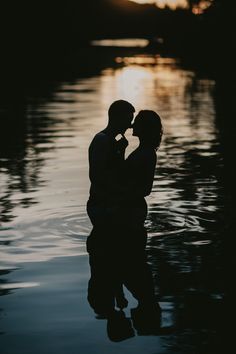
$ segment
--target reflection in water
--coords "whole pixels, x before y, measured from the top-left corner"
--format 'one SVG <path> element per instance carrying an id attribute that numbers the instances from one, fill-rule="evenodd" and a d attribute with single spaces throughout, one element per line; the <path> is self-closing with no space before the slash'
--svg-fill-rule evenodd
<path id="1" fill-rule="evenodd" d="M 10 283 L 0 284 L 0 291 L 4 290 L 5 289 L 9 290 L 10 289 L 19 289 L 26 288 L 30 287 L 39 286 L 39 284 L 34 282 L 26 282 L 28 283 L 24 282 L 19 282 L 21 283 Z"/>
<path id="2" fill-rule="evenodd" d="M 101 318 L 107 318 L 108 337 L 113 341 L 118 341 L 126 339 L 135 335 L 135 329 L 138 335 L 157 335 L 161 333 L 160 329 L 161 319 L 161 310 L 155 295 L 152 275 L 150 267 L 147 263 L 143 240 L 147 237 L 146 230 L 143 228 L 124 226 L 121 220 L 121 225 L 113 224 L 108 224 L 106 229 L 95 226 L 87 240 L 87 248 L 89 255 L 90 272 L 91 274 L 88 285 L 88 302 L 96 314 Z M 137 301 L 137 307 L 130 309 L 132 321 L 128 318 L 122 310 L 128 306 L 128 302 L 123 291 L 123 286 L 126 287 Z M 140 246 L 139 237 L 142 241 Z M 111 228 L 113 231 L 111 235 Z"/>
<path id="3" fill-rule="evenodd" d="M 153 192 L 148 199 L 149 214 L 146 226 L 149 232 L 148 249 L 148 260 L 155 275 L 155 287 L 161 301 L 164 325 L 169 324 L 183 330 L 183 335 L 173 339 L 171 343 L 181 347 L 184 342 L 197 340 L 194 330 L 201 328 L 202 343 L 207 333 L 214 334 L 221 318 L 221 306 L 224 295 L 222 247 L 222 236 L 226 227 L 224 219 L 225 202 L 224 163 L 218 128 L 215 123 L 215 106 L 213 96 L 215 84 L 213 80 L 199 78 L 194 72 L 183 69 L 171 60 L 147 56 L 130 57 L 117 58 L 118 68 L 109 68 L 90 78 L 81 78 L 59 84 L 54 90 L 53 95 L 35 98 L 29 97 L 16 109 L 1 107 L 0 191 L 1 203 L 0 235 L 2 267 L 12 269 L 20 263 L 40 261 L 46 261 L 54 257 L 76 255 L 85 253 L 85 239 L 91 227 L 86 216 L 85 206 L 89 187 L 87 157 L 87 149 L 92 137 L 105 123 L 107 109 L 111 102 L 120 98 L 130 101 L 138 110 L 148 108 L 159 112 L 163 120 L 165 133 L 158 157 L 157 171 Z M 128 153 L 138 144 L 129 131 L 127 135 L 130 141 Z M 13 283 L 9 273 L 9 283 Z"/>
<path id="4" fill-rule="evenodd" d="M 140 39 L 134 38 L 136 39 L 130 38 L 132 39 L 112 39 L 96 40 L 92 41 L 91 45 L 98 46 L 107 47 L 105 46 L 112 47 L 139 47 L 141 48 L 147 46 L 149 42 L 145 39 Z"/>

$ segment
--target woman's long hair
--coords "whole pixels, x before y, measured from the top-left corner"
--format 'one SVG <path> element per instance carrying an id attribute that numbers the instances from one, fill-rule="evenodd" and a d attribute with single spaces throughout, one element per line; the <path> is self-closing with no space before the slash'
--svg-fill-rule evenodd
<path id="1" fill-rule="evenodd" d="M 135 119 L 135 124 L 138 124 L 139 130 L 139 138 L 155 148 L 157 151 L 161 143 L 163 132 L 163 128 L 160 116 L 154 111 L 150 110 L 141 110 L 138 114 Z"/>

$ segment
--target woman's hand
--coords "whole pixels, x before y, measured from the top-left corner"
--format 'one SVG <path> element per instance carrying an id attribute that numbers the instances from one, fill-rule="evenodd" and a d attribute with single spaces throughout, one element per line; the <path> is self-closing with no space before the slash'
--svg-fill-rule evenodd
<path id="1" fill-rule="evenodd" d="M 124 152 L 128 145 L 129 144 L 128 141 L 124 135 L 122 135 L 122 138 L 117 141 L 116 144 L 118 151 L 123 152 Z"/>

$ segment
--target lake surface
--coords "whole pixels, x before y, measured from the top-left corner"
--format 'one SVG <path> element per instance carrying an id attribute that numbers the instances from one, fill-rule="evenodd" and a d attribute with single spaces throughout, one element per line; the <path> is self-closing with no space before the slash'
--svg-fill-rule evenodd
<path id="1" fill-rule="evenodd" d="M 221 311 L 224 297 L 224 283 L 222 251 L 224 232 L 226 227 L 224 214 L 227 205 L 224 172 L 224 155 L 222 149 L 221 132 L 216 119 L 215 81 L 184 68 L 174 59 L 145 54 L 115 56 L 113 66 L 107 67 L 95 74 L 56 83 L 53 87 L 29 90 L 22 100 L 1 107 L 2 138 L 0 156 L 0 296 L 0 339 L 6 354 L 49 352 L 53 349 L 59 353 L 83 351 L 93 353 L 102 352 L 123 353 L 200 353 L 214 342 L 218 334 Z M 152 194 L 147 198 L 149 213 L 146 224 L 149 233 L 148 246 L 148 258 L 154 274 L 156 290 L 164 313 L 163 320 L 164 326 L 176 328 L 173 334 L 162 337 L 136 337 L 117 344 L 108 342 L 103 321 L 96 320 L 86 301 L 86 287 L 89 276 L 88 259 L 85 247 L 86 238 L 92 228 L 85 209 L 89 188 L 87 152 L 88 146 L 95 133 L 105 127 L 107 120 L 107 110 L 112 101 L 121 98 L 130 101 L 138 111 L 145 108 L 157 111 L 162 118 L 164 127 L 163 143 L 158 153 L 158 160 Z M 137 141 L 128 131 L 126 135 L 130 142 L 127 155 L 137 146 Z"/>

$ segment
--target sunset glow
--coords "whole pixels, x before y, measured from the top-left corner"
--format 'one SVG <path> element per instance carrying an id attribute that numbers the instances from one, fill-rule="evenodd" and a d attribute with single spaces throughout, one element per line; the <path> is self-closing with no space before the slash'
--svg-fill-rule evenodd
<path id="1" fill-rule="evenodd" d="M 201 1 L 198 5 L 193 6 L 192 11 L 194 14 L 198 15 L 204 13 L 205 10 L 209 7 L 210 7 L 210 6 L 212 2 L 211 0 L 203 0 L 205 1 Z"/>
<path id="2" fill-rule="evenodd" d="M 163 8 L 166 6 L 168 6 L 173 9 L 176 9 L 177 7 L 181 7 L 185 8 L 188 7 L 188 3 L 187 0 L 129 0 L 140 4 L 156 4 L 158 7 Z M 201 14 L 212 4 L 212 0 L 202 0 L 197 4 L 192 6 L 192 12 L 197 15 Z"/>
<path id="3" fill-rule="evenodd" d="M 172 8 L 181 7 L 186 7 L 187 5 L 187 4 L 186 0 L 129 0 L 134 2 L 142 4 L 147 3 L 156 3 L 157 6 L 162 8 L 166 6 L 166 5 Z"/>

